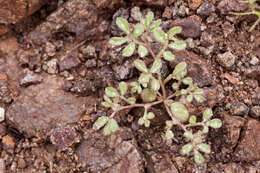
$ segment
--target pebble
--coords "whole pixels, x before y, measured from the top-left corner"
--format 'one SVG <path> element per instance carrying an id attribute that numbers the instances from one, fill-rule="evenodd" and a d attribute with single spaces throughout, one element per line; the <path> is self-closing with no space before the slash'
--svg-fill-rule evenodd
<path id="1" fill-rule="evenodd" d="M 4 121 L 5 119 L 5 109 L 1 107 L 0 108 L 0 122 Z"/>
<path id="2" fill-rule="evenodd" d="M 138 6 L 134 7 L 131 9 L 131 16 L 134 20 L 138 22 L 141 21 L 142 18 L 142 14 L 140 10 L 140 7 L 136 7 Z"/>
<path id="3" fill-rule="evenodd" d="M 217 56 L 217 60 L 220 65 L 228 69 L 229 68 L 230 68 L 234 65 L 237 58 L 236 56 L 229 51 L 227 52 L 226 52 L 223 54 L 218 54 Z"/>
<path id="4" fill-rule="evenodd" d="M 249 115 L 255 118 L 256 118 L 260 117 L 260 106 L 256 106 L 252 107 L 249 113 Z"/>
<path id="5" fill-rule="evenodd" d="M 190 9 L 195 10 L 201 5 L 202 1 L 203 0 L 190 0 L 189 3 L 189 5 Z"/>
<path id="6" fill-rule="evenodd" d="M 231 107 L 231 111 L 230 109 L 232 115 L 235 116 L 244 116 L 248 114 L 249 110 L 249 108 L 243 103 L 239 102 L 235 102 Z"/>
<path id="7" fill-rule="evenodd" d="M 96 58 L 97 56 L 96 51 L 94 46 L 90 45 L 86 46 L 88 47 L 83 47 L 81 50 L 82 53 L 86 59 Z"/>
<path id="8" fill-rule="evenodd" d="M 61 71 L 69 70 L 76 67 L 81 63 L 78 57 L 72 56 L 70 56 L 62 60 L 58 63 L 60 71 L 63 72 Z"/>
<path id="9" fill-rule="evenodd" d="M 97 63 L 95 59 L 89 59 L 91 60 L 87 60 L 85 63 L 85 67 L 87 68 L 91 68 L 96 67 Z"/>
<path id="10" fill-rule="evenodd" d="M 25 75 L 20 81 L 20 85 L 26 87 L 24 86 L 29 86 L 29 85 L 41 83 L 43 79 L 41 75 L 37 74 L 36 75 L 33 71 L 27 70 L 26 69 Z"/>
<path id="11" fill-rule="evenodd" d="M 197 10 L 197 14 L 203 16 L 209 16 L 213 13 L 215 12 L 215 7 L 212 3 L 208 2 L 204 2 Z"/>
<path id="12" fill-rule="evenodd" d="M 47 73 L 52 74 L 56 74 L 58 72 L 57 68 L 58 60 L 56 59 L 51 59 L 51 60 L 47 62 L 47 66 L 46 69 Z"/>
<path id="13" fill-rule="evenodd" d="M 162 17 L 169 19 L 171 19 L 173 11 L 173 9 L 167 6 L 164 10 L 163 15 L 162 13 Z"/>
<path id="14" fill-rule="evenodd" d="M 253 55 L 250 61 L 250 64 L 255 65 L 257 65 L 259 63 L 259 59 L 255 56 Z"/>

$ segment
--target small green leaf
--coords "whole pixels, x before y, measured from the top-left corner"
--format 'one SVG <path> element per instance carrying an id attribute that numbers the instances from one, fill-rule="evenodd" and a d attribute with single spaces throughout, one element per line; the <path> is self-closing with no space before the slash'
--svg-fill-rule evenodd
<path id="1" fill-rule="evenodd" d="M 207 121 L 207 125 L 211 127 L 217 129 L 215 128 L 220 128 L 222 125 L 222 123 L 220 119 L 214 119 L 210 120 L 208 123 Z"/>
<path id="2" fill-rule="evenodd" d="M 114 132 L 118 130 L 119 129 L 118 122 L 117 124 L 116 120 L 112 119 L 109 121 L 111 132 Z"/>
<path id="3" fill-rule="evenodd" d="M 134 33 L 134 37 L 136 38 L 140 36 L 140 34 L 141 36 L 144 31 L 144 28 L 142 24 L 138 24 L 135 26 Z"/>
<path id="4" fill-rule="evenodd" d="M 152 102 L 156 100 L 157 96 L 155 92 L 153 90 L 146 88 L 142 90 L 141 95 L 142 100 L 146 103 Z"/>
<path id="5" fill-rule="evenodd" d="M 139 95 L 142 91 L 142 88 L 139 83 L 135 82 L 131 82 L 130 85 L 131 87 L 132 85 L 131 91 L 132 93 L 136 93 L 136 91 Z"/>
<path id="6" fill-rule="evenodd" d="M 173 121 L 167 120 L 166 123 L 166 128 L 168 129 L 172 128 L 173 124 L 174 125 Z"/>
<path id="7" fill-rule="evenodd" d="M 189 113 L 185 106 L 180 102 L 175 102 L 170 105 L 171 111 L 173 113 L 174 117 L 175 117 L 182 122 L 186 122 L 187 121 L 189 117 Z"/>
<path id="8" fill-rule="evenodd" d="M 186 67 L 187 69 L 187 63 L 186 62 L 182 62 L 178 64 L 177 64 L 172 74 L 175 76 L 178 76 L 178 74 L 180 78 L 182 78 L 186 75 L 187 71 Z"/>
<path id="9" fill-rule="evenodd" d="M 144 118 L 142 116 L 140 119 L 139 117 L 138 123 L 139 125 L 143 125 L 144 123 Z"/>
<path id="10" fill-rule="evenodd" d="M 163 54 L 164 59 L 168 61 L 172 61 L 176 58 L 175 57 L 170 51 L 164 51 Z"/>
<path id="11" fill-rule="evenodd" d="M 160 58 L 156 58 L 158 59 L 154 59 L 156 60 L 154 61 L 152 66 L 150 70 L 151 73 L 155 73 L 159 71 L 160 70 L 162 66 L 162 62 Z"/>
<path id="12" fill-rule="evenodd" d="M 209 129 L 208 126 L 203 126 L 202 134 L 203 133 L 205 134 L 208 133 Z"/>
<path id="13" fill-rule="evenodd" d="M 139 45 L 138 49 L 138 53 L 141 58 L 146 56 L 148 53 L 148 52 L 147 48 L 141 45 Z"/>
<path id="14" fill-rule="evenodd" d="M 159 19 L 155 21 L 154 21 L 152 25 L 150 27 L 150 32 L 154 32 L 154 30 L 155 30 L 160 26 L 161 22 L 161 20 Z"/>
<path id="15" fill-rule="evenodd" d="M 107 123 L 103 130 L 103 134 L 106 136 L 110 135 L 111 133 L 111 128 L 110 123 Z"/>
<path id="16" fill-rule="evenodd" d="M 194 155 L 195 161 L 197 164 L 201 164 L 204 163 L 204 159 L 200 152 L 196 150 L 194 150 Z"/>
<path id="17" fill-rule="evenodd" d="M 152 78 L 151 83 L 151 89 L 155 91 L 158 91 L 160 89 L 160 85 L 159 80 L 158 80 L 154 78 Z"/>
<path id="18" fill-rule="evenodd" d="M 185 137 L 190 140 L 194 139 L 193 138 L 193 135 L 191 131 L 187 131 L 184 133 L 184 137 Z"/>
<path id="19" fill-rule="evenodd" d="M 168 32 L 168 38 L 171 39 L 173 38 L 173 36 L 182 32 L 182 28 L 177 26 L 178 27 L 175 27 L 171 28 Z"/>
<path id="20" fill-rule="evenodd" d="M 191 103 L 193 99 L 193 94 L 192 96 L 191 94 L 187 96 L 186 99 L 189 103 Z"/>
<path id="21" fill-rule="evenodd" d="M 144 62 L 144 61 L 138 59 L 134 61 L 134 64 L 137 69 L 142 72 L 147 73 L 148 71 L 148 70 L 145 63 Z"/>
<path id="22" fill-rule="evenodd" d="M 185 89 L 182 89 L 181 92 L 182 95 L 185 95 L 189 92 Z"/>
<path id="23" fill-rule="evenodd" d="M 135 104 L 136 100 L 134 97 L 129 97 L 131 98 L 127 98 L 127 102 L 130 104 Z"/>
<path id="24" fill-rule="evenodd" d="M 195 117 L 194 115 L 190 117 L 189 122 L 191 124 L 195 124 L 197 120 L 196 115 Z"/>
<path id="25" fill-rule="evenodd" d="M 142 73 L 141 74 L 139 77 L 138 82 L 142 84 L 147 84 L 150 80 L 150 76 L 151 78 L 150 74 Z"/>
<path id="26" fill-rule="evenodd" d="M 208 154 L 211 152 L 210 146 L 207 144 L 205 144 L 201 143 L 203 144 L 198 144 L 197 146 L 199 149 L 201 151 Z"/>
<path id="27" fill-rule="evenodd" d="M 172 87 L 174 90 L 178 90 L 179 88 L 179 84 L 178 83 L 174 83 L 173 82 Z"/>
<path id="28" fill-rule="evenodd" d="M 181 150 L 181 153 L 184 155 L 189 154 L 191 152 L 192 148 L 193 148 L 191 143 L 187 143 L 189 144 L 184 145 Z"/>
<path id="29" fill-rule="evenodd" d="M 149 11 L 146 17 L 146 21 L 147 27 L 149 26 L 154 17 L 154 13 L 150 11 L 150 13 Z"/>
<path id="30" fill-rule="evenodd" d="M 130 34 L 129 24 L 128 24 L 127 20 L 121 17 L 119 17 L 116 19 L 116 23 L 118 27 L 128 35 Z"/>
<path id="31" fill-rule="evenodd" d="M 203 121 L 206 121 L 210 119 L 213 115 L 212 109 L 208 108 L 203 112 Z"/>
<path id="32" fill-rule="evenodd" d="M 155 116 L 156 115 L 152 112 L 148 112 L 146 116 L 148 120 L 149 119 L 153 119 Z"/>
<path id="33" fill-rule="evenodd" d="M 195 88 L 194 94 L 200 95 L 203 94 L 203 89 L 199 88 L 197 88 L 196 90 Z"/>
<path id="34" fill-rule="evenodd" d="M 101 116 L 103 117 L 99 117 L 94 124 L 93 127 L 94 130 L 99 130 L 101 128 L 108 122 L 109 118 L 106 116 Z"/>
<path id="35" fill-rule="evenodd" d="M 111 108 L 111 104 L 107 102 L 102 102 L 101 104 L 105 107 L 109 108 L 110 106 Z"/>
<path id="36" fill-rule="evenodd" d="M 170 48 L 177 51 L 184 50 L 186 47 L 186 43 L 183 41 L 176 41 L 173 43 L 169 44 L 169 48 Z"/>
<path id="37" fill-rule="evenodd" d="M 149 42 L 153 42 L 152 38 L 150 36 L 146 36 L 147 41 Z"/>
<path id="38" fill-rule="evenodd" d="M 125 82 L 120 82 L 119 85 L 120 94 L 123 95 L 125 95 L 127 91 L 128 87 L 127 88 L 127 83 Z"/>
<path id="39" fill-rule="evenodd" d="M 155 30 L 154 29 L 153 35 L 154 33 L 154 37 L 156 40 L 157 41 L 161 43 L 165 43 L 166 41 L 166 34 L 159 28 Z"/>
<path id="40" fill-rule="evenodd" d="M 108 103 L 112 103 L 111 99 L 107 96 L 105 94 L 104 96 L 104 100 Z"/>
<path id="41" fill-rule="evenodd" d="M 119 96 L 119 94 L 115 88 L 111 87 L 107 87 L 105 90 L 106 95 L 109 97 L 115 97 Z"/>
<path id="42" fill-rule="evenodd" d="M 169 140 L 173 138 L 174 136 L 174 132 L 173 134 L 172 130 L 166 130 L 165 136 L 167 140 Z"/>
<path id="43" fill-rule="evenodd" d="M 118 104 L 119 100 L 119 97 L 115 97 L 113 100 L 114 105 L 115 104 Z"/>
<path id="44" fill-rule="evenodd" d="M 113 37 L 109 40 L 109 44 L 116 46 L 122 45 L 123 44 L 127 42 L 128 40 L 128 38 L 117 37 Z"/>
<path id="45" fill-rule="evenodd" d="M 199 102 L 200 103 L 202 103 L 204 101 L 204 97 L 200 95 L 194 95 L 195 100 Z"/>
<path id="46" fill-rule="evenodd" d="M 145 127 L 149 127 L 150 125 L 150 121 L 146 119 L 144 121 L 144 125 Z"/>
<path id="47" fill-rule="evenodd" d="M 132 42 L 126 46 L 123 51 L 123 54 L 121 54 L 125 57 L 129 57 L 133 55 L 135 48 L 135 43 Z"/>
<path id="48" fill-rule="evenodd" d="M 187 77 L 183 79 L 182 82 L 187 85 L 191 85 L 192 83 L 192 78 L 191 77 Z"/>

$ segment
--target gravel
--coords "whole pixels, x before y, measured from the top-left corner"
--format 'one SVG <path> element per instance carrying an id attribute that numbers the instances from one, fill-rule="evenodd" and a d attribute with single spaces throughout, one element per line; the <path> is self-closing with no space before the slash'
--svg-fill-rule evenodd
<path id="1" fill-rule="evenodd" d="M 4 121 L 5 119 L 5 109 L 1 107 L 0 108 L 0 122 Z"/>

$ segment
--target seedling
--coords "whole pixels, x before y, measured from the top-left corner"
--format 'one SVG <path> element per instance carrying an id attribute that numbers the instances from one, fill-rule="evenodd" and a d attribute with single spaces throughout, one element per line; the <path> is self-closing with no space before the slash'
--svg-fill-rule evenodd
<path id="1" fill-rule="evenodd" d="M 251 27 L 250 26 L 249 32 L 253 31 L 257 24 L 259 24 L 260 20 L 260 11 L 256 11 L 255 6 L 255 4 L 256 0 L 245 0 L 241 2 L 248 3 L 249 3 L 249 4 L 251 11 L 249 12 L 245 12 L 241 13 L 233 12 L 231 14 L 240 16 L 247 15 L 256 15 L 258 18 Z"/>
<path id="2" fill-rule="evenodd" d="M 160 26 L 161 20 L 154 20 L 154 14 L 150 11 L 144 19 L 133 27 L 124 18 L 120 17 L 116 19 L 117 26 L 127 35 L 123 37 L 114 37 L 110 39 L 109 43 L 114 46 L 122 46 L 126 44 L 121 56 L 128 57 L 133 55 L 136 50 L 140 58 L 133 62 L 135 67 L 140 73 L 138 80 L 130 83 L 120 82 L 118 88 L 110 87 L 106 87 L 104 98 L 102 105 L 113 110 L 111 116 L 101 116 L 94 124 L 93 129 L 96 130 L 103 128 L 104 135 L 109 135 L 119 129 L 118 124 L 114 118 L 118 112 L 127 109 L 141 107 L 144 111 L 143 116 L 138 119 L 138 124 L 146 127 L 150 127 L 151 120 L 157 115 L 150 111 L 151 107 L 160 104 L 164 105 L 164 109 L 168 113 L 170 120 L 166 121 L 165 132 L 165 139 L 170 140 L 174 139 L 174 133 L 171 127 L 178 126 L 183 130 L 185 139 L 188 143 L 181 148 L 181 153 L 186 155 L 193 154 L 195 159 L 196 163 L 200 164 L 204 162 L 204 158 L 201 153 L 202 152 L 207 154 L 211 152 L 209 144 L 205 144 L 205 138 L 210 128 L 220 128 L 222 124 L 221 120 L 217 119 L 211 119 L 213 115 L 212 110 L 208 107 L 203 113 L 202 121 L 198 122 L 196 116 L 190 115 L 184 103 L 178 100 L 183 95 L 188 103 L 205 101 L 203 94 L 203 89 L 199 88 L 193 81 L 191 77 L 186 77 L 187 73 L 187 63 L 183 61 L 176 65 L 172 73 L 165 78 L 162 77 L 161 69 L 162 67 L 162 59 L 169 62 L 175 59 L 175 57 L 171 50 L 178 51 L 186 49 L 186 43 L 175 36 L 183 30 L 179 27 L 173 27 L 166 34 Z M 161 48 L 156 54 L 151 46 L 155 42 L 161 43 Z M 149 55 L 154 59 L 150 66 L 145 63 L 142 58 Z M 135 95 L 139 95 L 141 101 L 137 102 Z M 166 89 L 166 86 L 171 86 L 171 89 Z M 200 131 L 196 128 L 193 127 L 200 127 Z"/>

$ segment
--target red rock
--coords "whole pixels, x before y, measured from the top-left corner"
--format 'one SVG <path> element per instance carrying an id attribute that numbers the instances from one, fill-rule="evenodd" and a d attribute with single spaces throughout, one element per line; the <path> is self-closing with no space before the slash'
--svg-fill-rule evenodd
<path id="1" fill-rule="evenodd" d="M 190 9 L 195 10 L 201 5 L 202 1 L 203 0 L 189 0 L 189 5 Z"/>

